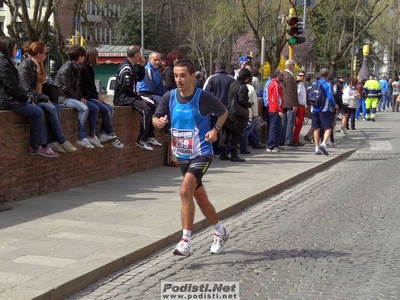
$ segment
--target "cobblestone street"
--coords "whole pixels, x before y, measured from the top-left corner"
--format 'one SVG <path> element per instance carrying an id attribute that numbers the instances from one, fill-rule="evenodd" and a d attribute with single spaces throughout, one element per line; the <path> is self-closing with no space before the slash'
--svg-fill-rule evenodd
<path id="1" fill-rule="evenodd" d="M 231 236 L 222 255 L 210 255 L 209 251 L 212 241 L 212 228 L 195 234 L 192 243 L 194 255 L 185 259 L 174 257 L 172 253 L 173 245 L 154 254 L 149 258 L 115 273 L 67 299 L 160 299 L 161 281 L 240 281 L 240 299 L 400 299 L 400 286 L 399 255 L 400 237 L 398 211 L 399 188 L 398 173 L 400 155 L 392 152 L 359 151 L 346 160 L 238 214 L 223 221 L 231 231 Z"/>

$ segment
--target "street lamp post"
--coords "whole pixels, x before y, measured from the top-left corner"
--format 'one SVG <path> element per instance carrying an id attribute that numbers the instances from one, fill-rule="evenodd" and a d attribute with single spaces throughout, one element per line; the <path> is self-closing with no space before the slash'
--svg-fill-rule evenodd
<path id="1" fill-rule="evenodd" d="M 356 78 L 356 73 L 354 64 L 355 52 L 355 40 L 356 22 L 356 18 L 358 7 L 360 3 L 360 0 L 358 0 L 355 8 L 354 15 L 353 29 L 352 44 L 351 62 L 351 70 L 350 74 L 352 74 L 352 78 Z"/>
<path id="2" fill-rule="evenodd" d="M 399 15 L 398 13 L 396 16 L 394 27 L 393 30 L 393 36 L 391 54 L 391 78 L 394 78 L 395 74 L 395 48 L 397 40 L 397 26 Z"/>
<path id="3" fill-rule="evenodd" d="M 141 55 L 144 56 L 144 0 L 141 0 Z"/>

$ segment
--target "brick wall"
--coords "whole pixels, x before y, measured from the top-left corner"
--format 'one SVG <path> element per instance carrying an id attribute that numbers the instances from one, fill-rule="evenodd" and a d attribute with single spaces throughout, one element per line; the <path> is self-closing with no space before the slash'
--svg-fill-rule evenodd
<path id="1" fill-rule="evenodd" d="M 29 119 L 8 111 L 0 111 L 0 202 L 9 202 L 90 183 L 164 165 L 166 161 L 168 138 L 163 136 L 160 131 L 156 129 L 156 138 L 163 143 L 163 147 L 153 147 L 155 151 L 147 151 L 136 146 L 135 144 L 139 130 L 140 115 L 129 107 L 116 107 L 113 119 L 114 132 L 125 146 L 122 150 L 104 143 L 104 148 L 87 149 L 76 145 L 78 124 L 77 119 L 79 113 L 71 109 L 62 109 L 62 128 L 67 140 L 74 144 L 78 149 L 74 154 L 62 154 L 57 158 L 49 158 L 29 155 L 27 151 L 29 144 Z"/>

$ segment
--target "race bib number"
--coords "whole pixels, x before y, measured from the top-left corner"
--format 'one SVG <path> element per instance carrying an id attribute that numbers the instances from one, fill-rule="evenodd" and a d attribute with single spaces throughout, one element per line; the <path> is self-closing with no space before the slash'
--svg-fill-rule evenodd
<path id="1" fill-rule="evenodd" d="M 194 134 L 194 130 L 186 129 L 172 129 L 172 147 L 173 151 L 177 154 L 189 155 L 193 154 Z"/>

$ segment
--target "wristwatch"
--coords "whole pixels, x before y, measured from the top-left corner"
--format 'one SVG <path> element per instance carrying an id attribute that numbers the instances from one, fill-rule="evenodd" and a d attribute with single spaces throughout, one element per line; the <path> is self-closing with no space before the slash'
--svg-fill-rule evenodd
<path id="1" fill-rule="evenodd" d="M 218 131 L 216 132 L 220 132 L 221 128 L 220 126 L 216 125 L 213 127 Z"/>

